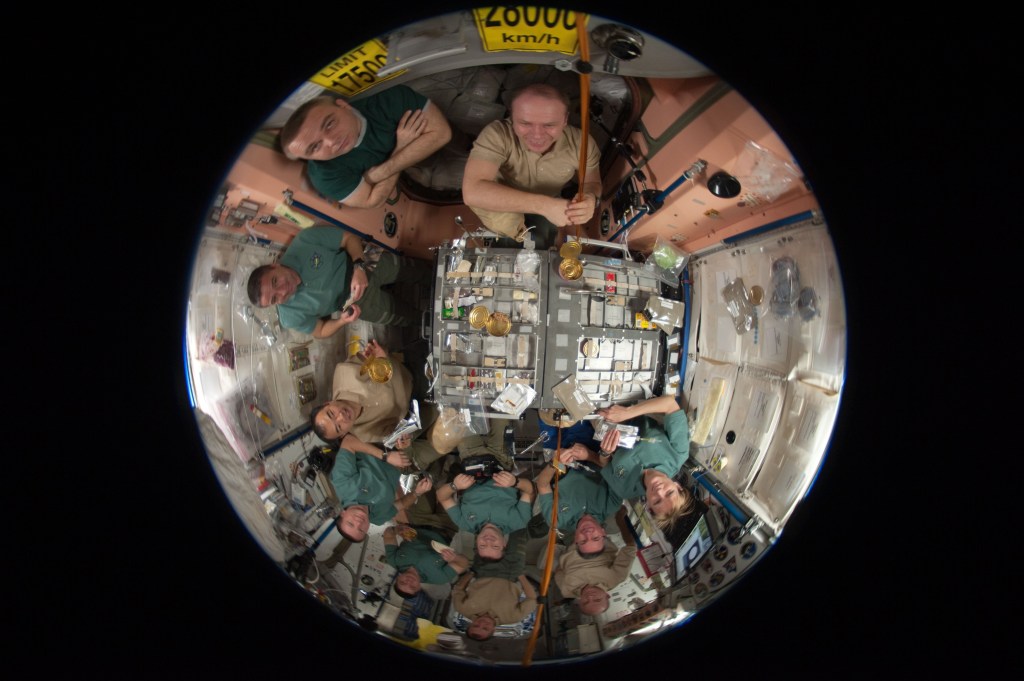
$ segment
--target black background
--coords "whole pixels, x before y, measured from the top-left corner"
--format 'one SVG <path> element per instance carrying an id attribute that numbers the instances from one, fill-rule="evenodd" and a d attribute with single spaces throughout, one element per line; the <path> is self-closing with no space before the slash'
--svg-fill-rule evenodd
<path id="1" fill-rule="evenodd" d="M 58 524 L 14 517 L 13 578 L 25 663 L 160 678 L 335 674 L 341 676 L 448 672 L 516 676 L 520 670 L 452 667 L 361 634 L 308 599 L 250 541 L 212 476 L 186 399 L 182 338 L 190 272 L 201 224 L 216 190 L 251 133 L 306 77 L 346 49 L 437 10 L 381 5 L 378 11 L 288 5 L 269 11 L 213 15 L 171 8 L 157 16 L 129 11 L 118 28 L 81 31 L 69 46 L 23 72 L 24 91 L 46 103 L 18 108 L 44 135 L 10 133 L 35 193 L 25 224 L 60 228 L 60 250 L 77 264 L 63 282 L 66 302 L 59 329 L 90 345 L 74 363 L 85 371 L 60 408 L 41 408 L 37 433 L 61 459 L 47 475 L 46 492 Z M 960 285 L 953 262 L 963 250 L 979 173 L 1004 152 L 996 140 L 1006 102 L 993 73 L 1008 64 L 998 31 L 962 16 L 892 17 L 879 13 L 678 5 L 626 15 L 624 5 L 586 3 L 586 10 L 642 28 L 679 46 L 720 74 L 757 107 L 788 145 L 820 198 L 836 246 L 846 293 L 849 339 L 848 372 L 833 440 L 818 480 L 767 557 L 719 601 L 678 631 L 624 652 L 570 668 L 533 666 L 532 675 L 630 673 L 723 677 L 857 677 L 889 671 L 980 671 L 1006 652 L 978 645 L 991 641 L 978 594 L 987 579 L 970 571 L 978 541 L 966 542 L 944 514 L 954 493 L 956 405 L 931 401 L 947 392 L 949 352 L 932 340 L 940 307 L 955 307 Z"/>

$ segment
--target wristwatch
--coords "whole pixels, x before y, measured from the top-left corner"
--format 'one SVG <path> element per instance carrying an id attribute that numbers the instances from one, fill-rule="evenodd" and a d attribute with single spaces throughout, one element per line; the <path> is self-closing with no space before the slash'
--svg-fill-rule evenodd
<path id="1" fill-rule="evenodd" d="M 363 258 L 353 259 L 353 266 L 358 267 L 362 269 L 365 269 L 365 261 Z"/>
<path id="2" fill-rule="evenodd" d="M 608 458 L 612 456 L 612 452 L 608 452 L 606 451 L 602 448 L 603 449 L 599 449 L 599 454 L 600 458 Z"/>
<path id="3" fill-rule="evenodd" d="M 459 490 L 455 483 L 450 481 L 449 486 L 452 489 L 453 493 L 457 493 Z"/>

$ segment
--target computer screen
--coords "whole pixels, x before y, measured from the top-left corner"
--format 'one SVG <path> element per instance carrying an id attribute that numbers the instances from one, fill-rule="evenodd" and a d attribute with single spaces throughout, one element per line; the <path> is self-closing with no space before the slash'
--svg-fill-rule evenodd
<path id="1" fill-rule="evenodd" d="M 673 549 L 673 584 L 677 583 L 695 569 L 714 545 L 714 539 L 707 520 L 708 506 L 696 499 L 694 511 L 679 519 L 671 530 L 665 533 L 666 537 Z"/>
<path id="2" fill-rule="evenodd" d="M 674 550 L 673 577 L 673 584 L 677 583 L 695 569 L 711 549 L 714 544 L 708 524 L 706 516 L 702 514 L 683 543 L 677 548 L 673 545 Z"/>

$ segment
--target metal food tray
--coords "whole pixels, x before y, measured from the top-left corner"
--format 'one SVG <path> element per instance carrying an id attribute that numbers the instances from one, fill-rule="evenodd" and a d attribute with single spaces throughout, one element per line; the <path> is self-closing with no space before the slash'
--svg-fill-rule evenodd
<path id="1" fill-rule="evenodd" d="M 483 412 L 488 417 L 513 419 L 517 416 L 498 412 L 489 404 L 510 382 L 527 385 L 538 393 L 527 408 L 557 408 L 562 406 L 552 391 L 553 386 L 571 374 L 597 407 L 633 402 L 662 392 L 666 372 L 677 368 L 666 364 L 666 334 L 642 316 L 648 297 L 664 295 L 665 286 L 633 260 L 581 254 L 583 275 L 570 282 L 559 274 L 560 255 L 554 251 L 536 251 L 540 265 L 533 277 L 516 274 L 515 261 L 522 248 L 466 248 L 457 242 L 439 247 L 430 333 L 437 374 L 431 397 L 440 404 Z M 478 306 L 509 315 L 512 323 L 507 336 L 493 336 L 470 320 L 470 312 Z"/>
<path id="2" fill-rule="evenodd" d="M 665 289 L 658 279 L 644 271 L 641 264 L 628 259 L 589 255 L 580 256 L 584 272 L 576 281 L 567 281 L 558 274 L 559 256 L 551 253 L 548 301 L 548 350 L 544 359 L 541 396 L 541 408 L 556 408 L 561 405 L 550 389 L 570 374 L 574 374 L 578 385 L 597 408 L 616 403 L 630 403 L 660 393 L 664 383 L 666 334 L 647 320 L 643 313 L 649 297 L 662 295 Z"/>

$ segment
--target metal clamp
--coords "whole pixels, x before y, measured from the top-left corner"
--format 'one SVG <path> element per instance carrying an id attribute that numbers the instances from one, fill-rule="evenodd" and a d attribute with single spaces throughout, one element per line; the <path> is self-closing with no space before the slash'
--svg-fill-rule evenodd
<path id="1" fill-rule="evenodd" d="M 615 248 L 621 250 L 623 254 L 623 259 L 629 261 L 633 261 L 632 256 L 626 244 L 587 238 L 567 236 L 567 240 L 573 240 L 577 241 L 583 245 L 591 245 L 603 248 Z"/>

